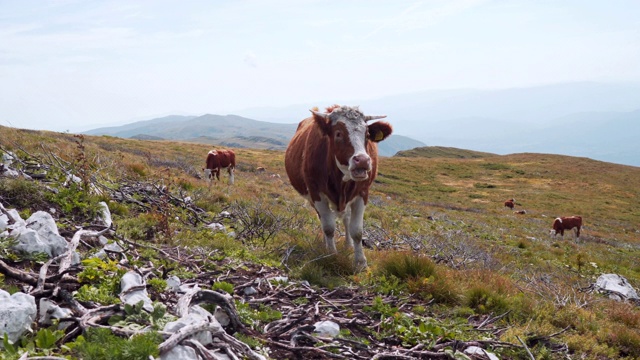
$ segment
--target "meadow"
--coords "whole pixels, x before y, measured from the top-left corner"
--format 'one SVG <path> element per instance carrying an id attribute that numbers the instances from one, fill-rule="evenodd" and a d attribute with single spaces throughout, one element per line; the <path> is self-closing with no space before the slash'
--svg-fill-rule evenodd
<path id="1" fill-rule="evenodd" d="M 79 176 L 87 184 L 99 182 L 106 191 L 93 195 L 87 186 L 77 190 L 82 196 L 60 193 L 54 198 L 29 181 L 0 178 L 0 201 L 6 207 L 16 207 L 25 217 L 35 211 L 57 207 L 60 225 L 71 230 L 77 223 L 89 224 L 97 201 L 108 201 L 118 235 L 130 242 L 147 243 L 157 247 L 207 249 L 199 254 L 211 254 L 210 264 L 253 264 L 246 269 L 275 268 L 296 281 L 306 280 L 317 289 L 358 288 L 376 300 L 392 295 L 412 305 L 385 308 L 380 302 L 366 308 L 388 326 L 380 326 L 375 334 L 342 334 L 348 338 L 366 343 L 372 338 L 397 338 L 398 346 L 407 348 L 426 343 L 432 348 L 446 341 L 488 340 L 515 345 L 489 347 L 503 359 L 640 359 L 640 307 L 632 302 L 617 302 L 593 291 L 591 285 L 600 274 L 615 273 L 625 277 L 637 289 L 640 284 L 640 168 L 560 155 L 526 153 L 500 156 L 457 149 L 425 149 L 400 156 L 382 157 L 365 216 L 365 243 L 369 269 L 355 274 L 347 250 L 337 255 L 325 254 L 317 215 L 290 186 L 284 169 L 284 152 L 237 148 L 235 185 L 227 185 L 227 172 L 221 174 L 222 182 L 210 185 L 201 177 L 206 155 L 213 146 L 204 144 L 97 137 L 0 127 L 0 150 L 10 151 L 38 163 L 55 164 Z M 201 213 L 194 215 L 168 201 L 145 208 L 110 196 L 122 187 L 152 183 L 163 187 L 176 198 L 189 197 Z M 548 234 L 555 216 L 581 215 L 585 224 L 578 240 L 571 231 L 555 238 Z M 262 307 L 249 318 L 263 326 L 273 320 Z M 3 261 L 24 265 L 26 259 L 3 248 Z M 212 231 L 204 227 L 205 223 L 219 221 L 235 234 Z M 166 266 L 183 278 L 199 276 L 178 266 Z M 5 291 L 19 290 L 5 274 L 0 285 Z M 518 214 L 503 206 L 504 201 L 515 197 Z M 144 261 L 162 262 L 152 253 L 145 253 Z M 63 172 L 50 170 L 46 177 L 64 177 Z M 220 218 L 223 210 L 233 214 L 233 218 Z M 69 355 L 57 347 L 52 353 Z"/>

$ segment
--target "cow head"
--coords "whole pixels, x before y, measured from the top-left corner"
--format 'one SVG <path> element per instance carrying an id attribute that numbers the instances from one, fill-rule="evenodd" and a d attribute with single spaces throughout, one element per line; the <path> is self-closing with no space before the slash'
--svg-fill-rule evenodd
<path id="1" fill-rule="evenodd" d="M 552 225 L 552 229 L 550 231 L 550 235 L 554 236 L 559 233 L 560 230 L 562 226 L 562 219 L 560 218 L 556 218 L 553 223 Z"/>
<path id="2" fill-rule="evenodd" d="M 366 116 L 356 107 L 340 106 L 336 105 L 327 109 L 326 113 L 311 110 L 314 120 L 324 134 L 329 137 L 331 155 L 335 157 L 335 162 L 343 175 L 343 181 L 363 181 L 368 179 L 372 168 L 371 159 L 368 150 L 368 143 L 381 141 L 388 137 L 393 130 L 387 122 L 378 122 L 367 125 L 368 121 L 387 117 L 386 115 L 378 116 Z"/>

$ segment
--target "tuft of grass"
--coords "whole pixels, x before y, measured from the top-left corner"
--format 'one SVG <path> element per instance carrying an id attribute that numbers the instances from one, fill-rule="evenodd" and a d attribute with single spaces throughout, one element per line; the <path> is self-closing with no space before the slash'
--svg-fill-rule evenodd
<path id="1" fill-rule="evenodd" d="M 382 274 L 394 276 L 402 280 L 428 278 L 434 275 L 436 271 L 436 265 L 430 259 L 415 253 L 409 252 L 388 252 L 376 262 L 376 271 Z"/>
<path id="2" fill-rule="evenodd" d="M 476 286 L 468 291 L 466 295 L 466 305 L 473 309 L 478 313 L 483 314 L 488 314 L 492 313 L 497 314 L 501 314 L 509 310 L 509 305 L 506 297 L 486 287 L 480 286 Z"/>
<path id="3" fill-rule="evenodd" d="M 50 205 L 49 201 L 47 199 L 47 195 L 43 188 L 36 183 L 35 182 L 20 178 L 15 179 L 2 177 L 0 180 L 0 200 L 6 208 L 11 208 L 24 209 L 28 208 L 33 211 L 38 210 L 47 210 Z"/>

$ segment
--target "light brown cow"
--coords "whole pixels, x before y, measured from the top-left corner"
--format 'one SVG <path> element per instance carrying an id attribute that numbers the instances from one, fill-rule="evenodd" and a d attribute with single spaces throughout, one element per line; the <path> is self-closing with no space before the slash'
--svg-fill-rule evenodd
<path id="1" fill-rule="evenodd" d="M 222 168 L 227 168 L 229 175 L 229 184 L 234 184 L 234 176 L 236 163 L 235 158 L 235 154 L 233 150 L 217 149 L 209 151 L 206 161 L 206 168 L 203 169 L 206 177 L 209 181 L 210 186 L 213 181 L 214 176 L 220 181 L 220 173 Z"/>
<path id="2" fill-rule="evenodd" d="M 337 252 L 334 238 L 337 217 L 341 217 L 344 225 L 347 245 L 354 247 L 354 252 L 356 269 L 361 270 L 368 265 L 362 248 L 363 218 L 368 198 L 369 188 L 377 174 L 377 143 L 387 138 L 392 132 L 392 126 L 385 122 L 366 123 L 371 120 L 380 119 L 387 116 L 366 116 L 356 107 L 334 105 L 323 112 L 311 110 L 313 116 L 301 121 L 285 153 L 285 167 L 292 186 L 311 203 L 319 216 L 327 248 L 333 252 Z"/>
<path id="3" fill-rule="evenodd" d="M 559 233 L 562 237 L 565 230 L 570 230 L 575 228 L 576 238 L 579 238 L 580 234 L 580 230 L 582 226 L 582 218 L 579 216 L 573 216 L 569 217 L 559 217 L 555 219 L 552 225 L 552 228 L 550 232 L 553 237 Z"/>

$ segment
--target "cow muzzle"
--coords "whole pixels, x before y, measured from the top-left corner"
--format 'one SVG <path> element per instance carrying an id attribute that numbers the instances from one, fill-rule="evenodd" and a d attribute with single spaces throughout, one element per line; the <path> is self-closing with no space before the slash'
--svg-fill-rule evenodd
<path id="1" fill-rule="evenodd" d="M 371 158 L 366 154 L 359 154 L 352 157 L 350 163 L 349 169 L 351 178 L 355 181 L 362 181 L 368 179 L 371 168 Z"/>

